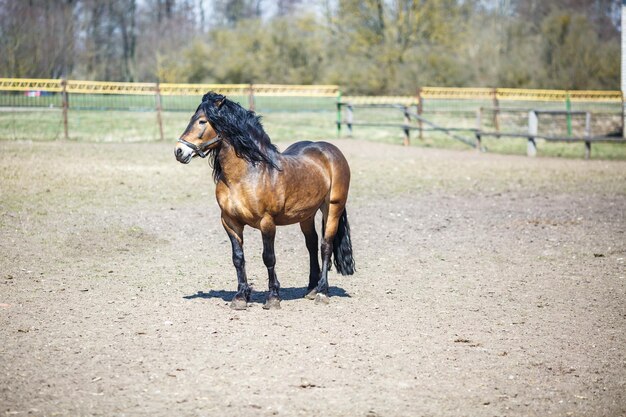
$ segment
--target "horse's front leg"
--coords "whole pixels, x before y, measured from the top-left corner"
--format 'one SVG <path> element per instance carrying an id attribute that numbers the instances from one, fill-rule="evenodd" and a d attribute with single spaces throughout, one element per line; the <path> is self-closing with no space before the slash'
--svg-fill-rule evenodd
<path id="1" fill-rule="evenodd" d="M 276 226 L 272 220 L 266 220 L 261 223 L 261 229 L 263 244 L 263 261 L 268 270 L 269 290 L 265 305 L 262 307 L 265 309 L 280 309 L 280 294 L 279 296 L 280 285 L 275 270 L 275 266 L 276 260 L 275 256 L 274 243 L 276 230 Z"/>
<path id="2" fill-rule="evenodd" d="M 248 284 L 245 269 L 245 261 L 243 247 L 243 232 L 244 226 L 230 219 L 223 216 L 222 219 L 222 223 L 230 239 L 232 248 L 232 260 L 237 272 L 238 290 L 231 303 L 231 308 L 237 310 L 245 310 L 250 299 L 251 289 Z"/>

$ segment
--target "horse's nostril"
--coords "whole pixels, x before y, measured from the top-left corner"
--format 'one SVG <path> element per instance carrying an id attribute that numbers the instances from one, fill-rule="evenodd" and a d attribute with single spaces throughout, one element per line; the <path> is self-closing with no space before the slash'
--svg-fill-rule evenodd
<path id="1" fill-rule="evenodd" d="M 179 157 L 181 156 L 183 152 L 181 148 L 176 148 L 175 153 L 176 156 Z"/>

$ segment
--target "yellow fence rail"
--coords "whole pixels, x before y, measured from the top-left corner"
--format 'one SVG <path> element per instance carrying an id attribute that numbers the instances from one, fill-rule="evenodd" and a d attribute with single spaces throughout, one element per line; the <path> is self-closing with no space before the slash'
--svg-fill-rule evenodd
<path id="1" fill-rule="evenodd" d="M 424 87 L 414 96 L 345 96 L 342 101 L 354 104 L 394 104 L 413 105 L 421 99 L 462 100 L 484 100 L 517 101 L 564 102 L 568 99 L 573 102 L 589 102 L 622 103 L 622 95 L 621 91 L 573 90 L 518 89 L 506 88 L 458 88 L 436 87 Z"/>
<path id="2" fill-rule="evenodd" d="M 150 95 L 154 95 L 156 91 L 156 84 L 152 83 L 138 83 L 116 82 L 79 81 L 68 80 L 66 90 L 69 93 L 98 94 L 129 94 Z"/>
<path id="3" fill-rule="evenodd" d="M 62 80 L 56 79 L 22 79 L 0 78 L 0 91 L 25 91 L 40 90 L 52 92 L 61 92 L 63 88 L 62 85 Z"/>
<path id="4" fill-rule="evenodd" d="M 565 101 L 568 99 L 573 102 L 603 102 L 622 103 L 622 93 L 619 91 L 603 91 L 589 90 L 585 91 L 577 90 L 542 90 L 514 89 L 500 88 L 496 90 L 496 97 L 500 100 L 523 101 Z"/>
<path id="5" fill-rule="evenodd" d="M 39 91 L 77 93 L 82 94 L 150 95 L 154 95 L 158 92 L 162 95 L 201 95 L 209 91 L 214 91 L 228 95 L 246 95 L 253 91 L 255 96 L 294 96 L 317 97 L 337 97 L 340 88 L 336 85 L 285 85 L 263 84 L 203 84 L 143 83 L 85 81 L 67 80 L 64 91 L 63 80 L 43 79 L 22 79 L 0 78 L 0 91 Z"/>
<path id="6" fill-rule="evenodd" d="M 353 105 L 365 105 L 388 104 L 397 104 L 406 106 L 410 106 L 417 105 L 419 99 L 415 96 L 344 96 L 342 99 L 343 102 L 352 104 Z"/>
<path id="7" fill-rule="evenodd" d="M 250 91 L 250 84 L 176 84 L 164 83 L 158 85 L 161 94 L 170 96 L 181 95 L 196 95 L 201 96 L 209 91 L 214 91 L 226 95 L 247 95 Z"/>

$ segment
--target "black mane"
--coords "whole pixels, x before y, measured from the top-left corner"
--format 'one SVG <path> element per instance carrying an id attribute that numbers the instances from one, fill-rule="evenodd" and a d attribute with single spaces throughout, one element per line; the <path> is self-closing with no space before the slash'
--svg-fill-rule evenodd
<path id="1" fill-rule="evenodd" d="M 203 111 L 212 127 L 220 137 L 234 148 L 236 155 L 254 165 L 262 163 L 273 169 L 279 169 L 275 157 L 278 152 L 277 148 L 272 144 L 260 121 L 260 117 L 253 112 L 245 109 L 240 105 L 215 92 L 208 92 L 203 97 L 198 109 Z M 210 161 L 213 167 L 213 176 L 216 182 L 222 177 L 222 168 L 219 162 L 218 156 L 221 147 L 217 147 L 211 154 Z"/>

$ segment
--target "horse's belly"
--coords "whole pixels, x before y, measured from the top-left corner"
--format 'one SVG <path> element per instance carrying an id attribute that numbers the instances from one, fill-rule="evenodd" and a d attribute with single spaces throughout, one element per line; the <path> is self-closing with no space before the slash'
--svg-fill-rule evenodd
<path id="1" fill-rule="evenodd" d="M 314 207 L 300 208 L 292 208 L 274 216 L 274 221 L 276 225 L 288 225 L 292 224 L 299 223 L 314 216 L 319 206 Z"/>
<path id="2" fill-rule="evenodd" d="M 227 198 L 219 199 L 218 200 L 222 213 L 231 218 L 237 219 L 241 222 L 255 228 L 259 228 L 262 220 L 268 217 L 272 218 L 276 225 L 288 225 L 301 222 L 315 215 L 321 204 L 323 197 L 319 202 L 304 201 L 300 201 L 295 204 L 288 204 L 286 201 L 284 205 L 274 203 L 269 205 L 263 204 L 250 204 L 244 200 L 237 198 L 239 196 L 231 194 Z"/>

